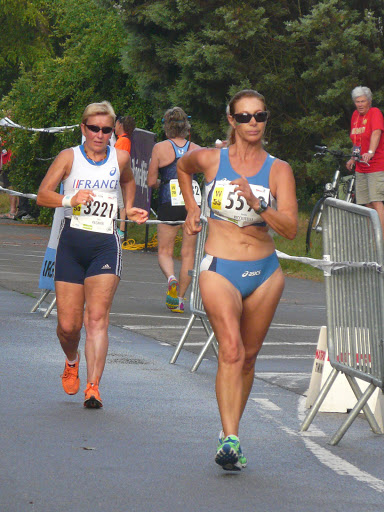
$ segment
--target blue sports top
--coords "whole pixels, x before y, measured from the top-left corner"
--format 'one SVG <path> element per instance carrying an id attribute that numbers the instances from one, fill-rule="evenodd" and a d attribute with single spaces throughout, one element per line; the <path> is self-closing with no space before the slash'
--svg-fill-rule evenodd
<path id="1" fill-rule="evenodd" d="M 233 168 L 230 162 L 228 148 L 222 148 L 220 151 L 220 161 L 218 170 L 215 179 L 205 185 L 206 187 L 206 195 L 210 212 L 210 218 L 220 220 L 226 220 L 237 223 L 231 218 L 224 218 L 230 216 L 225 214 L 225 206 L 223 205 L 218 208 L 213 197 L 213 193 L 217 182 L 225 182 L 229 183 L 239 178 L 240 176 Z M 275 199 L 273 197 L 270 192 L 269 180 L 271 167 L 276 158 L 267 153 L 267 156 L 260 170 L 255 175 L 247 177 L 246 178 L 250 185 L 256 185 L 260 187 L 264 187 L 267 196 L 265 199 L 269 206 L 274 206 Z M 244 225 L 252 225 L 265 226 L 266 224 L 259 215 L 258 220 Z M 215 212 L 221 212 L 221 216 L 215 215 Z M 211 204 L 213 200 L 215 204 Z M 256 215 L 253 211 L 252 215 Z"/>
<path id="2" fill-rule="evenodd" d="M 176 168 L 177 164 L 177 160 L 183 156 L 188 150 L 190 145 L 189 141 L 182 147 L 177 146 L 173 141 L 168 139 L 172 145 L 175 153 L 175 159 L 169 164 L 163 167 L 159 167 L 159 173 L 161 182 L 159 190 L 159 204 L 162 204 L 171 202 L 171 198 L 169 182 L 173 179 L 177 179 L 177 172 Z"/>

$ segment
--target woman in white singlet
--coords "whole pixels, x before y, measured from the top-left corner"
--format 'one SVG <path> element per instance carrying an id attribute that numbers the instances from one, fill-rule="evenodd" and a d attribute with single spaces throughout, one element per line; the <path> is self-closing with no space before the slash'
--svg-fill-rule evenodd
<path id="1" fill-rule="evenodd" d="M 136 186 L 130 163 L 130 156 L 128 152 L 110 147 L 108 143 L 114 129 L 115 115 L 113 107 L 107 102 L 89 104 L 82 115 L 81 130 L 85 140 L 83 145 L 63 150 L 54 160 L 40 186 L 37 198 L 38 205 L 54 208 L 64 206 L 64 219 L 57 250 L 55 266 L 55 285 L 58 323 L 57 334 L 66 357 L 64 371 L 61 377 L 64 390 L 69 395 L 77 394 L 80 385 L 79 374 L 80 353 L 78 349 L 83 322 L 86 330 L 85 353 L 87 368 L 87 384 L 85 390 L 84 406 L 88 408 L 99 408 L 103 406 L 98 386 L 104 369 L 108 347 L 108 335 L 109 315 L 114 295 L 120 279 L 121 269 L 121 247 L 116 225 L 117 209 L 117 190 L 120 183 L 128 219 L 141 224 L 149 217 L 145 210 L 133 207 Z M 61 182 L 64 188 L 64 195 L 55 191 Z"/>

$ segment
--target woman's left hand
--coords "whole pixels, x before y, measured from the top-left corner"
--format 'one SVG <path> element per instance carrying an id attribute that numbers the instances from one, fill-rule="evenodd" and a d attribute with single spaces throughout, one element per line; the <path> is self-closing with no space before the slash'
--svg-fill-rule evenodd
<path id="1" fill-rule="evenodd" d="M 243 175 L 241 177 L 231 182 L 232 185 L 237 185 L 235 192 L 240 196 L 244 197 L 249 207 L 254 209 L 258 209 L 260 205 L 259 206 L 259 201 L 253 193 L 249 184 L 247 180 Z"/>
<path id="2" fill-rule="evenodd" d="M 137 224 L 141 224 L 145 223 L 148 219 L 148 213 L 147 211 L 140 208 L 133 207 L 126 211 L 126 212 L 128 219 L 133 221 L 137 223 Z"/>

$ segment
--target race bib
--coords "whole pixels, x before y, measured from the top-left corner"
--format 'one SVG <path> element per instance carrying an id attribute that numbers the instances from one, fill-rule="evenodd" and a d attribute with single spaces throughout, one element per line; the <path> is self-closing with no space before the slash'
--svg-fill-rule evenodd
<path id="1" fill-rule="evenodd" d="M 77 229 L 82 229 L 88 231 L 110 234 L 114 233 L 114 220 L 117 216 L 117 199 L 115 195 L 107 192 L 94 191 L 95 194 L 94 199 L 89 205 L 79 205 L 73 208 L 70 226 Z"/>
<path id="2" fill-rule="evenodd" d="M 215 215 L 223 220 L 231 222 L 241 227 L 264 222 L 261 216 L 256 213 L 247 203 L 244 197 L 240 196 L 235 191 L 236 185 L 231 185 L 229 181 L 217 181 L 212 192 L 212 197 L 210 206 Z M 257 198 L 262 197 L 269 205 L 270 193 L 270 189 L 258 185 L 250 184 L 251 191 Z"/>
<path id="3" fill-rule="evenodd" d="M 173 179 L 169 181 L 170 188 L 171 202 L 172 206 L 184 206 L 185 204 L 180 188 L 179 183 L 177 179 Z M 192 182 L 194 197 L 196 201 L 199 206 L 201 205 L 201 191 L 198 183 L 194 179 Z"/>

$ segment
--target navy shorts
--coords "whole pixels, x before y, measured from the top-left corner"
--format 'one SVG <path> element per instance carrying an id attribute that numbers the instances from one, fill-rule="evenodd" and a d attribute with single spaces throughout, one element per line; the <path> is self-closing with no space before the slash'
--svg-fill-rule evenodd
<path id="1" fill-rule="evenodd" d="M 279 266 L 279 261 L 275 252 L 269 256 L 260 260 L 250 261 L 242 261 L 228 260 L 206 255 L 201 262 L 200 267 L 200 272 L 207 270 L 215 272 L 223 276 L 235 286 L 240 292 L 243 299 L 252 293 L 272 275 Z"/>
<path id="2" fill-rule="evenodd" d="M 161 204 L 158 208 L 158 220 L 165 221 L 183 221 L 186 219 L 187 213 L 185 206 L 173 206 L 170 202 Z"/>
<path id="3" fill-rule="evenodd" d="M 84 280 L 88 277 L 106 274 L 113 274 L 120 277 L 122 269 L 122 251 L 119 237 L 115 230 L 114 234 L 96 233 L 70 227 L 70 219 L 64 219 L 62 226 L 56 254 L 55 271 L 55 281 L 61 281 L 79 284 L 84 284 Z"/>

